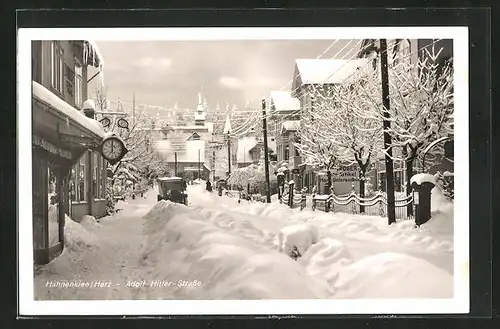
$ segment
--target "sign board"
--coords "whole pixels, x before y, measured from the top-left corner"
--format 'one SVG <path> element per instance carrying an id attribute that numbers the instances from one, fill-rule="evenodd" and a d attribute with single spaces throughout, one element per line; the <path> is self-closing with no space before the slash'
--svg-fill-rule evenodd
<path id="1" fill-rule="evenodd" d="M 95 141 L 95 140 L 89 137 L 80 136 L 67 134 L 60 133 L 59 136 L 61 141 L 63 141 L 71 143 L 85 145 L 83 146 L 94 148 L 98 147 L 98 145 Z"/>
<path id="2" fill-rule="evenodd" d="M 333 182 L 354 182 L 359 180 L 359 173 L 358 166 L 356 165 L 351 165 L 349 166 L 341 166 L 338 168 L 338 172 L 333 178 Z"/>

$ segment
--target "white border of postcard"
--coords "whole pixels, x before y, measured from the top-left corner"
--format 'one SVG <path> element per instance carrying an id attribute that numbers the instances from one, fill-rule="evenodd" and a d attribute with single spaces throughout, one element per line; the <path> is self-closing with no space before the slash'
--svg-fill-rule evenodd
<path id="1" fill-rule="evenodd" d="M 424 314 L 469 313 L 469 201 L 468 66 L 468 27 L 364 27 L 360 28 L 94 28 L 18 29 L 18 149 L 19 198 L 23 204 L 19 208 L 19 315 L 191 315 L 214 314 Z M 98 44 L 99 40 L 119 41 L 192 40 L 217 40 L 296 39 L 307 40 L 362 39 L 366 38 L 453 39 L 455 80 L 455 164 L 455 169 L 454 270 L 454 297 L 449 299 L 410 299 L 302 300 L 260 300 L 256 301 L 240 300 L 169 300 L 127 301 L 123 300 L 97 301 L 34 301 L 32 231 L 31 120 L 31 40 L 94 40 Z"/>

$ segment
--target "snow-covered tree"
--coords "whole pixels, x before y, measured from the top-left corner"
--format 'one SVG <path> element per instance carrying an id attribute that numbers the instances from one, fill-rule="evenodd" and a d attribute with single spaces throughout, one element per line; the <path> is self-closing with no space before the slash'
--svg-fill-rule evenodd
<path id="1" fill-rule="evenodd" d="M 314 87 L 308 89 L 312 99 L 311 106 L 303 111 L 302 118 L 298 132 L 298 137 L 294 144 L 302 158 L 304 164 L 326 171 L 327 179 L 326 189 L 325 193 L 329 194 L 332 184 L 332 174 L 335 174 L 340 164 L 339 158 L 340 152 L 338 145 L 335 140 L 335 133 L 332 129 L 332 120 L 335 120 L 335 115 L 337 111 L 335 104 L 336 100 L 334 96 L 335 91 L 332 85 L 326 85 L 322 86 Z"/>
<path id="2" fill-rule="evenodd" d="M 414 173 L 414 161 L 423 155 L 423 150 L 431 143 L 439 138 L 453 134 L 453 64 L 452 58 L 445 60 L 440 60 L 441 49 L 432 46 L 421 50 L 420 55 L 415 62 L 410 56 L 399 59 L 396 65 L 392 65 L 388 68 L 390 88 L 390 107 L 389 111 L 391 127 L 388 131 L 392 138 L 391 148 L 399 151 L 395 153 L 394 158 L 406 162 L 407 177 L 412 177 Z M 374 104 L 372 112 L 367 117 L 382 122 L 384 113 L 383 107 L 379 105 L 378 99 L 382 99 L 379 75 L 379 69 L 373 71 L 374 77 L 368 80 L 368 84 L 363 86 L 364 91 Z M 406 188 L 407 194 L 411 194 L 411 186 L 408 179 Z"/>
<path id="3" fill-rule="evenodd" d="M 137 114 L 133 119 L 129 116 L 106 115 L 108 101 L 107 96 L 107 90 L 100 86 L 94 90 L 94 99 L 99 112 L 103 112 L 99 118 L 107 117 L 111 120 L 111 124 L 105 128 L 106 132 L 112 132 L 119 136 L 124 142 L 129 151 L 122 160 L 113 165 L 108 164 L 108 168 L 113 173 L 111 181 L 113 187 L 117 181 L 123 182 L 130 181 L 134 183 L 139 182 L 144 178 L 145 179 L 152 164 L 158 161 L 154 148 L 151 144 L 151 129 L 148 129 L 147 124 L 151 119 L 147 117 L 147 114 L 144 109 Z M 118 126 L 118 120 L 123 117 L 129 123 L 128 130 Z"/>

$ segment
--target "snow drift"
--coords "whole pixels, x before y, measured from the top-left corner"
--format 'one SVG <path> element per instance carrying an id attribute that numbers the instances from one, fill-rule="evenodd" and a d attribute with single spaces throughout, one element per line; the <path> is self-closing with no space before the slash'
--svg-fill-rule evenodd
<path id="1" fill-rule="evenodd" d="M 338 274 L 338 278 L 333 287 L 337 290 L 335 298 L 409 298 L 449 298 L 453 297 L 453 277 L 446 271 L 437 267 L 422 259 L 405 254 L 387 252 L 366 257 L 341 269 Z"/>
<path id="2" fill-rule="evenodd" d="M 92 233 L 87 230 L 83 225 L 74 221 L 66 215 L 65 220 L 65 227 L 64 231 L 65 247 L 73 251 L 82 251 L 87 248 L 91 249 L 97 247 L 98 245 L 97 237 Z"/>
<path id="3" fill-rule="evenodd" d="M 158 203 L 145 217 L 144 231 L 146 238 L 143 247 L 142 266 L 147 269 L 148 279 L 159 280 L 184 280 L 190 282 L 201 281 L 200 287 L 170 287 L 169 298 L 186 299 L 300 299 L 329 298 L 331 292 L 326 282 L 308 275 L 304 267 L 286 256 L 274 250 L 265 249 L 257 245 L 252 241 L 222 230 L 205 219 L 196 211 L 168 201 Z M 143 298 L 166 298 L 163 289 L 143 289 Z"/>
<path id="4" fill-rule="evenodd" d="M 299 224 L 285 227 L 281 229 L 278 235 L 278 241 L 279 251 L 284 253 L 295 259 L 302 256 L 306 252 L 309 247 L 318 242 L 318 232 L 317 228 L 312 225 L 308 224 Z"/>

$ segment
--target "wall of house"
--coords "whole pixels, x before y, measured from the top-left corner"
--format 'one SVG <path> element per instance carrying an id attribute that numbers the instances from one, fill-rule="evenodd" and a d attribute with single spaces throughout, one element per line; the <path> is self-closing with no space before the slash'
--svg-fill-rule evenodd
<path id="1" fill-rule="evenodd" d="M 51 83 L 52 59 L 52 43 L 55 42 L 62 48 L 63 54 L 63 60 L 65 65 L 63 76 L 66 77 L 74 74 L 75 66 L 78 62 L 82 67 L 82 87 L 81 96 L 84 102 L 88 95 L 87 76 L 87 67 L 83 62 L 83 43 L 75 41 L 66 41 L 40 41 L 41 71 L 40 83 L 45 87 L 74 107 L 80 108 L 81 104 L 75 104 L 75 96 L 71 94 L 70 89 L 71 83 L 74 82 L 74 78 L 67 81 L 63 78 L 63 85 L 62 92 L 54 88 Z"/>

